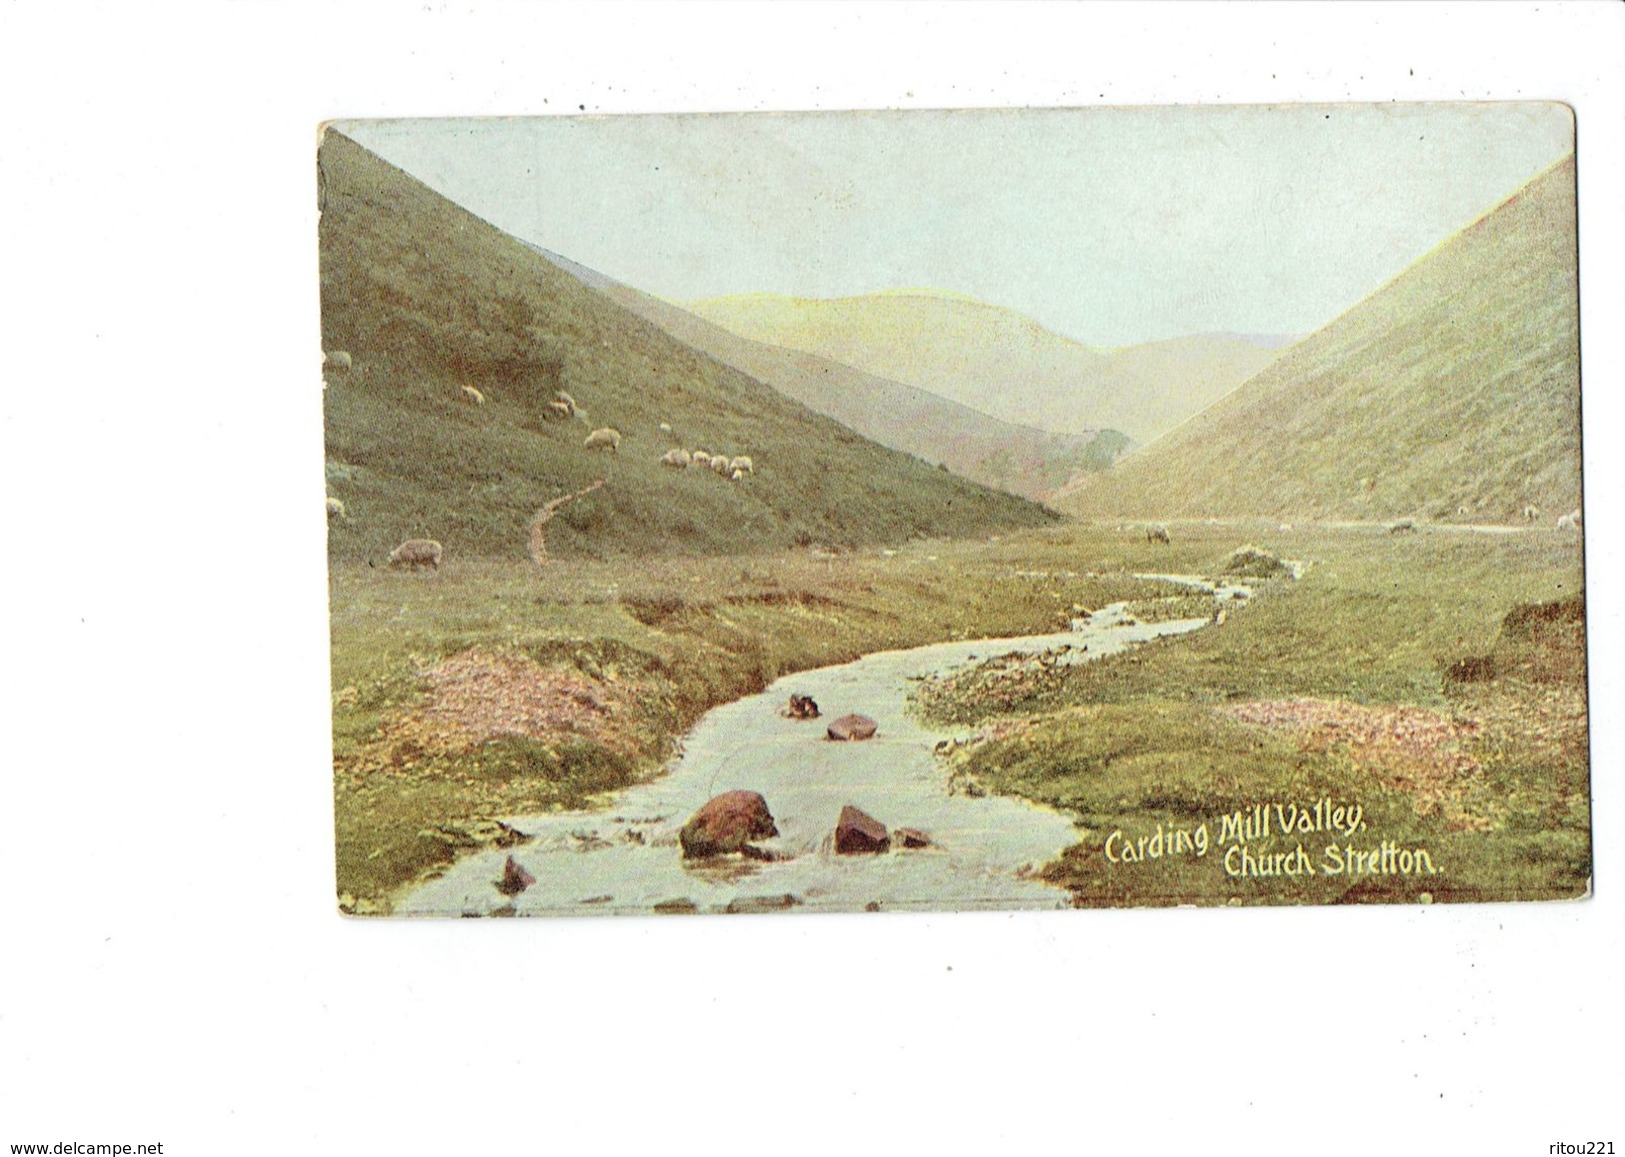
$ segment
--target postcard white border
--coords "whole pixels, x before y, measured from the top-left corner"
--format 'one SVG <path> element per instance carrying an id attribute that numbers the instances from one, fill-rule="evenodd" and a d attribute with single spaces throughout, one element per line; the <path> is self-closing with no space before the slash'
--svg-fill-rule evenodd
<path id="1" fill-rule="evenodd" d="M 136 6 L 13 4 L 0 13 L 7 218 L 17 228 L 7 278 L 23 333 L 3 409 L 14 557 L 13 735 L 0 854 L 8 935 L 0 949 L 0 1142 L 165 1140 L 165 1153 L 416 1152 L 675 1144 L 716 1114 L 746 1143 L 802 1152 L 850 1138 L 922 1152 L 1245 1151 L 1545 1153 L 1551 1141 L 1625 1137 L 1616 1084 L 1625 883 L 1622 700 L 1620 383 L 1625 132 L 1621 6 L 1597 4 L 702 5 L 158 4 Z M 320 478 L 313 152 L 317 122 L 334 117 L 1394 99 L 1562 99 L 1578 111 L 1597 895 L 1588 903 L 1418 908 L 596 921 L 352 922 L 333 913 L 323 531 L 312 519 Z"/>

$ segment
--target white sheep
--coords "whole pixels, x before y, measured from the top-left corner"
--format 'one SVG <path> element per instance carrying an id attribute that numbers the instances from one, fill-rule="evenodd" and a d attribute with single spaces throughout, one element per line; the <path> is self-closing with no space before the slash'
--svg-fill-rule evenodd
<path id="1" fill-rule="evenodd" d="M 401 544 L 389 555 L 389 565 L 394 566 L 398 565 L 409 566 L 414 570 L 425 564 L 438 570 L 443 554 L 443 547 L 438 541 L 423 539 L 408 539 Z"/>
<path id="2" fill-rule="evenodd" d="M 711 462 L 711 456 L 706 450 L 698 449 L 692 452 L 691 459 L 692 463 L 697 466 L 708 467 Z"/>
<path id="3" fill-rule="evenodd" d="M 1407 518 L 1396 521 L 1387 527 L 1388 531 L 1391 534 L 1416 533 L 1417 528 L 1414 520 Z"/>
<path id="4" fill-rule="evenodd" d="M 324 351 L 323 360 L 323 370 L 346 371 L 351 370 L 353 363 L 352 357 L 349 352 L 341 350 Z"/>
<path id="5" fill-rule="evenodd" d="M 745 477 L 745 472 L 738 469 L 733 469 L 728 476 L 731 481 L 738 482 Z"/>
<path id="6" fill-rule="evenodd" d="M 1146 526 L 1146 539 L 1148 543 L 1155 543 L 1170 544 L 1169 532 L 1165 526 L 1158 524 Z"/>
<path id="7" fill-rule="evenodd" d="M 665 422 L 661 422 L 658 427 L 661 432 L 667 434 L 672 434 L 672 428 L 670 424 Z"/>
<path id="8" fill-rule="evenodd" d="M 347 518 L 345 507 L 341 500 L 330 496 L 326 500 L 326 515 L 329 520 Z"/>
<path id="9" fill-rule="evenodd" d="M 618 449 L 622 436 L 618 431 L 612 428 L 601 428 L 593 431 L 588 435 L 583 444 L 587 449 L 606 449 L 612 453 L 618 453 Z"/>
<path id="10" fill-rule="evenodd" d="M 660 459 L 661 464 L 678 469 L 686 469 L 690 464 L 690 456 L 687 451 L 680 449 L 673 449 L 666 452 Z"/>
<path id="11" fill-rule="evenodd" d="M 1541 512 L 1540 508 L 1535 505 L 1531 504 L 1525 506 L 1522 510 L 1522 516 L 1525 521 L 1533 522 L 1540 516 Z"/>
<path id="12" fill-rule="evenodd" d="M 718 455 L 710 458 L 710 465 L 712 470 L 721 477 L 727 477 L 730 471 L 730 463 L 727 455 Z"/>
<path id="13" fill-rule="evenodd" d="M 482 392 L 473 386 L 465 384 L 461 386 L 461 390 L 466 400 L 471 402 L 476 405 L 481 405 L 485 404 L 486 398 Z"/>
<path id="14" fill-rule="evenodd" d="M 543 413 L 544 420 L 568 420 L 574 416 L 574 412 L 568 404 L 560 401 L 555 400 L 548 403 Z"/>
<path id="15" fill-rule="evenodd" d="M 730 469 L 735 472 L 754 473 L 754 468 L 751 458 L 747 456 L 738 456 L 733 458 L 730 464 Z"/>
<path id="16" fill-rule="evenodd" d="M 1556 528 L 1561 530 L 1568 529 L 1580 529 L 1582 525 L 1582 518 L 1580 508 L 1559 517 L 1556 522 Z"/>

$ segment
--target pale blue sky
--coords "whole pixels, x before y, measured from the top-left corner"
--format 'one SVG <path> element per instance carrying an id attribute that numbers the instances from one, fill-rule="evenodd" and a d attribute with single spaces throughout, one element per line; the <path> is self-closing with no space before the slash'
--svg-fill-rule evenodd
<path id="1" fill-rule="evenodd" d="M 500 228 L 641 289 L 675 300 L 760 291 L 826 298 L 908 286 L 958 292 L 1021 311 L 1064 335 L 1103 348 L 1198 332 L 1307 333 L 1344 311 L 1572 149 L 1574 129 L 1566 106 L 1537 103 L 1230 106 L 982 112 L 889 112 L 340 122 L 338 129 Z"/>

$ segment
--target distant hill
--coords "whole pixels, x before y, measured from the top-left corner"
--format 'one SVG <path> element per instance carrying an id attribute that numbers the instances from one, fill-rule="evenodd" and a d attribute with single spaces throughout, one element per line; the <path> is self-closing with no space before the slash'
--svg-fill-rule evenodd
<path id="1" fill-rule="evenodd" d="M 1575 174 L 1572 156 L 1537 178 L 1472 226 L 1445 242 L 1372 296 L 1291 349 L 1243 387 L 1107 473 L 1084 480 L 1060 501 L 1064 509 L 1087 515 L 1198 516 L 1255 515 L 1297 518 L 1515 520 L 1529 504 L 1541 508 L 1543 522 L 1579 505 L 1580 469 Z"/>
<path id="2" fill-rule="evenodd" d="M 555 556 L 648 553 L 731 553 L 811 542 L 850 546 L 1044 524 L 1056 516 L 1034 503 L 992 491 L 871 441 L 689 346 L 619 306 L 522 244 L 330 129 L 320 145 L 322 326 L 324 349 L 350 352 L 354 367 L 328 373 L 325 397 L 329 493 L 345 503 L 346 517 L 330 521 L 330 557 L 378 563 L 406 536 L 442 540 L 449 556 L 525 557 L 531 516 L 544 503 L 604 478 L 604 487 L 562 509 L 548 526 L 548 548 Z M 698 470 L 677 471 L 659 464 L 661 453 L 678 446 L 753 457 L 757 472 L 735 484 Z M 587 421 L 548 421 L 543 412 L 559 388 L 574 394 Z M 582 442 L 594 426 L 615 426 L 624 436 L 617 455 L 587 449 Z M 467 384 L 488 399 L 477 406 L 462 392 Z"/>
<path id="3" fill-rule="evenodd" d="M 1258 372 L 1277 355 L 1271 340 L 1228 334 L 1201 335 L 1107 351 L 1092 348 L 1054 333 L 1018 312 L 960 296 L 919 291 L 898 291 L 836 299 L 806 299 L 764 294 L 733 296 L 683 303 L 683 308 L 745 338 L 823 356 L 879 376 L 918 387 L 1006 421 L 1056 432 L 1082 434 L 1104 429 L 1120 430 L 1138 443 L 1153 439 Z"/>
<path id="4" fill-rule="evenodd" d="M 1127 437 L 1114 430 L 1062 435 L 1002 421 L 917 388 L 888 380 L 823 357 L 742 338 L 695 315 L 547 250 L 537 249 L 555 264 L 690 346 L 765 383 L 870 439 L 933 463 L 942 463 L 955 473 L 982 484 L 1041 501 L 1082 473 L 1106 468 L 1129 446 Z"/>

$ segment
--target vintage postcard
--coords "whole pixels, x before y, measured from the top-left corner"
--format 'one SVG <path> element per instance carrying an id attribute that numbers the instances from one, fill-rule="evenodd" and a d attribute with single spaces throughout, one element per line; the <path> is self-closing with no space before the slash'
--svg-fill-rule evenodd
<path id="1" fill-rule="evenodd" d="M 321 130 L 318 159 L 338 904 L 349 914 L 484 916 L 1557 900 L 1587 895 L 1591 873 L 1573 116 L 1558 103 L 1450 103 L 332 122 Z"/>

